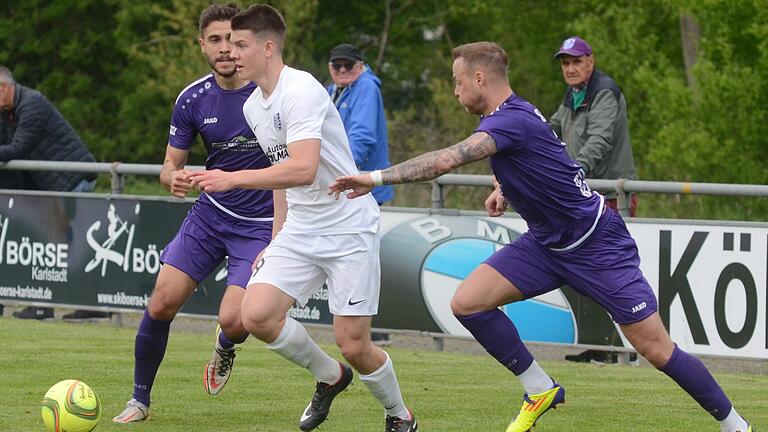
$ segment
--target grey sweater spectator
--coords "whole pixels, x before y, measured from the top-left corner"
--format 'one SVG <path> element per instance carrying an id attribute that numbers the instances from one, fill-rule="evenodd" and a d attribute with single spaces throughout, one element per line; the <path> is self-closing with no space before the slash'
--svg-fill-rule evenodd
<path id="1" fill-rule="evenodd" d="M 16 83 L 11 73 L 7 68 L 0 66 L 0 108 L 3 112 L 0 118 L 0 162 L 15 159 L 61 161 L 76 161 L 91 162 L 95 161 L 93 157 L 74 130 L 53 105 L 39 92 Z M 35 189 L 58 191 L 92 191 L 96 176 L 92 173 L 77 173 L 50 171 L 35 171 L 28 174 L 32 181 Z"/>
<path id="2" fill-rule="evenodd" d="M 74 130 L 53 105 L 39 92 L 16 83 L 9 69 L 0 65 L 0 161 L 6 161 L 15 159 L 95 162 L 93 157 Z M 96 176 L 92 173 L 74 173 L 54 171 L 33 171 L 29 172 L 3 171 L 0 175 L 0 187 L 16 189 L 32 189 L 58 191 L 88 192 L 94 189 Z M 17 318 L 28 319 L 41 319 L 54 318 L 53 308 L 44 307 L 28 307 L 12 314 Z M 78 310 L 63 317 L 77 320 L 110 317 L 108 313 Z"/>
<path id="3" fill-rule="evenodd" d="M 564 99 L 558 110 L 550 119 L 551 126 L 558 135 L 567 145 L 567 151 L 572 158 L 580 163 L 585 172 L 585 177 L 603 179 L 635 179 L 635 168 L 628 127 L 627 104 L 625 97 L 613 79 L 594 67 L 594 58 L 592 49 L 586 41 L 577 37 L 572 37 L 565 40 L 554 57 L 560 61 L 564 79 L 568 85 Z M 616 193 L 607 195 L 607 205 L 616 209 Z M 633 195 L 630 202 L 630 216 L 635 216 L 637 198 Z"/>

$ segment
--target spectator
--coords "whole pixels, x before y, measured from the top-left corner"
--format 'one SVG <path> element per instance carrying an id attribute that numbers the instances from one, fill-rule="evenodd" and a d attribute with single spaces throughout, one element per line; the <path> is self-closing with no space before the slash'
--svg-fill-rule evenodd
<path id="1" fill-rule="evenodd" d="M 567 145 L 567 151 L 572 158 L 581 164 L 586 178 L 605 179 L 635 179 L 635 168 L 628 127 L 627 108 L 626 100 L 620 89 L 613 79 L 594 67 L 595 61 L 591 46 L 581 38 L 573 36 L 563 41 L 554 58 L 560 61 L 563 77 L 568 86 L 563 102 L 550 120 L 551 126 Z M 606 195 L 606 206 L 617 210 L 617 196 L 614 192 Z M 635 217 L 637 206 L 637 195 L 631 194 L 629 216 Z"/>
<path id="2" fill-rule="evenodd" d="M 2 170 L 0 173 L 0 189 L 29 189 L 28 185 L 25 185 L 25 177 L 23 172 L 12 170 Z M 4 143 L 8 141 L 5 137 L 9 132 L 8 127 L 10 111 L 0 110 L 0 143 Z M 4 305 L 0 303 L 0 316 L 2 316 L 4 311 Z M 0 81 L 0 92 L 2 92 L 2 84 Z"/>
<path id="3" fill-rule="evenodd" d="M 594 58 L 591 46 L 580 37 L 571 37 L 563 41 L 554 58 L 560 61 L 563 77 L 568 86 L 563 102 L 550 120 L 551 126 L 567 145 L 569 156 L 580 163 L 585 173 L 585 177 L 601 179 L 635 179 L 635 170 L 628 128 L 627 109 L 626 100 L 614 80 L 601 71 L 594 68 Z M 618 359 L 615 353 L 595 350 L 587 350 L 577 354 L 565 356 L 566 360 L 577 362 L 587 362 L 616 363 Z M 606 206 L 618 211 L 616 192 L 606 193 Z M 633 193 L 630 198 L 629 216 L 636 216 L 637 196 Z"/>
<path id="4" fill-rule="evenodd" d="M 342 119 L 357 168 L 362 171 L 372 171 L 389 167 L 387 127 L 381 91 L 381 81 L 364 62 L 361 52 L 355 45 L 345 43 L 336 46 L 331 50 L 328 67 L 333 83 L 327 89 Z M 375 188 L 371 194 L 379 205 L 394 198 L 394 190 L 391 184 Z M 385 346 L 391 343 L 389 334 L 374 332 L 370 336 L 374 343 L 380 346 Z"/>
<path id="5" fill-rule="evenodd" d="M 0 65 L 0 109 L 3 113 L 0 119 L 0 161 L 8 161 L 14 159 L 93 162 L 94 159 L 74 130 L 50 102 L 39 92 L 16 83 L 10 70 Z M 34 171 L 21 174 L 17 179 L 17 185 L 25 188 L 57 191 L 88 192 L 94 189 L 96 176 L 92 173 L 74 173 L 54 171 Z M 53 318 L 53 309 L 46 307 L 28 307 L 14 313 L 13 316 L 23 319 L 40 319 Z M 109 318 L 109 313 L 84 311 L 75 311 L 74 313 L 65 315 L 63 319 Z"/>

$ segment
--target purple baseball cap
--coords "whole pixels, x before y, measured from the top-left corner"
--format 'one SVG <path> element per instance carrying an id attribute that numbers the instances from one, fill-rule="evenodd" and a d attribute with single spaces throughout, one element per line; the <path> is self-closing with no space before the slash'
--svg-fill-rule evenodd
<path id="1" fill-rule="evenodd" d="M 588 43 L 579 37 L 573 36 L 564 40 L 561 45 L 558 52 L 553 56 L 556 60 L 560 56 L 565 54 L 576 57 L 587 55 L 592 55 L 592 48 Z"/>

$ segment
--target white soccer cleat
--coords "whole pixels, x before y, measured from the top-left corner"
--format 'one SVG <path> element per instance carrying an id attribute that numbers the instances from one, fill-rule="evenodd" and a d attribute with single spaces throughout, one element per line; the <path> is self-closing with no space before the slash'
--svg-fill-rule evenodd
<path id="1" fill-rule="evenodd" d="M 207 393 L 211 395 L 217 395 L 228 381 L 230 377 L 233 366 L 237 348 L 225 349 L 220 346 L 218 342 L 219 333 L 221 332 L 220 326 L 217 326 L 215 347 L 212 355 L 212 359 L 207 363 L 204 372 L 204 386 Z"/>
<path id="2" fill-rule="evenodd" d="M 126 407 L 123 411 L 112 419 L 113 422 L 125 424 L 129 423 L 142 421 L 149 417 L 149 408 L 143 404 L 132 398 L 131 400 L 127 402 Z"/>

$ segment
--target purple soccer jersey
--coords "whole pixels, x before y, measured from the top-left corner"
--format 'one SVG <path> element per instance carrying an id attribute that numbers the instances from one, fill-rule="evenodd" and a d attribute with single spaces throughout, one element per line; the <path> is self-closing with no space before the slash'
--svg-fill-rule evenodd
<path id="1" fill-rule="evenodd" d="M 169 143 L 172 147 L 187 151 L 194 142 L 197 134 L 201 136 L 208 154 L 205 168 L 229 171 L 266 168 L 271 164 L 261 149 L 255 136 L 248 126 L 242 110 L 243 104 L 256 87 L 252 82 L 238 90 L 225 90 L 218 86 L 213 74 L 209 74 L 191 83 L 181 92 L 175 103 L 170 126 Z M 272 191 L 235 189 L 230 191 L 200 195 L 200 201 L 213 205 L 211 198 L 223 208 L 239 216 L 252 219 L 271 218 L 273 214 Z"/>
<path id="2" fill-rule="evenodd" d="M 227 257 L 227 285 L 245 288 L 251 273 L 251 265 L 258 254 L 264 249 L 271 239 L 273 208 L 271 191 L 235 189 L 224 193 L 203 194 L 189 211 L 176 235 L 162 252 L 160 259 L 163 264 L 173 266 L 199 283 L 207 276 Z M 187 86 L 176 100 L 170 127 L 169 146 L 187 151 L 200 133 L 208 153 L 206 168 L 228 171 L 265 168 L 271 165 L 244 119 L 243 104 L 257 86 L 250 84 L 236 90 L 226 90 L 219 87 L 213 75 L 209 74 Z M 147 308 L 136 335 L 133 398 L 148 407 L 153 384 L 166 350 L 170 321 L 152 319 Z M 225 337 L 227 347 L 243 341 L 247 334 L 240 339 L 230 340 Z"/>
<path id="3" fill-rule="evenodd" d="M 513 93 L 493 114 L 482 117 L 476 132 L 487 132 L 495 141 L 498 152 L 490 158 L 491 167 L 501 186 L 503 196 L 526 221 L 532 235 L 541 244 L 552 249 L 565 249 L 574 247 L 594 229 L 602 207 L 603 197 L 590 190 L 584 179 L 583 169 L 567 155 L 565 145 L 556 135 L 536 107 Z"/>
<path id="4" fill-rule="evenodd" d="M 482 118 L 476 131 L 488 133 L 495 141 L 498 152 L 490 158 L 491 167 L 501 186 L 503 196 L 527 222 L 529 230 L 484 261 L 517 287 L 526 298 L 534 297 L 566 284 L 602 305 L 618 324 L 632 324 L 646 319 L 658 310 L 655 295 L 641 271 L 637 248 L 622 219 L 613 209 L 603 209 L 604 200 L 602 196 L 591 191 L 585 182 L 582 168 L 566 155 L 564 146 L 535 106 L 513 94 L 493 113 Z M 517 375 L 528 372 L 533 359 L 508 316 L 495 308 L 456 318 L 494 358 Z M 718 421 L 726 419 L 732 411 L 732 404 L 701 361 L 675 347 L 671 357 L 663 367 L 656 366 L 672 378 Z"/>
<path id="5" fill-rule="evenodd" d="M 509 280 L 529 299 L 565 284 L 590 297 L 607 309 L 615 321 L 622 323 L 634 322 L 645 318 L 656 310 L 656 300 L 639 267 L 640 261 L 635 243 L 620 217 L 611 210 L 603 212 L 603 197 L 590 189 L 584 181 L 582 168 L 568 156 L 562 143 L 536 108 L 520 97 L 512 95 L 491 115 L 483 117 L 477 130 L 491 134 L 499 151 L 491 157 L 491 166 L 505 197 L 528 224 L 529 231 L 484 261 Z"/>

